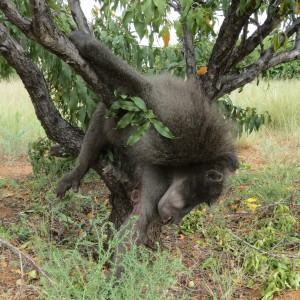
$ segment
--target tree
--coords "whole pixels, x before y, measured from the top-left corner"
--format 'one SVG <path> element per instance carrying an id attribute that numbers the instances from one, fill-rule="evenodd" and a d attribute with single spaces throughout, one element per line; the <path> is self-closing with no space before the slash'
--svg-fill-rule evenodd
<path id="1" fill-rule="evenodd" d="M 130 62 L 143 72 L 154 73 L 162 69 L 168 69 L 178 75 L 196 78 L 203 87 L 212 102 L 253 80 L 262 72 L 276 65 L 300 59 L 300 24 L 298 0 L 232 0 L 212 1 L 180 0 L 160 1 L 154 0 L 136 1 L 99 1 L 100 8 L 95 5 L 93 12 L 95 19 L 90 27 L 82 11 L 78 0 L 68 0 L 68 5 L 62 0 L 45 1 L 41 0 L 20 1 L 0 0 L 1 15 L 0 36 L 0 72 L 3 77 L 8 77 L 14 68 L 22 80 L 30 96 L 37 115 L 49 138 L 70 150 L 76 156 L 80 149 L 84 133 L 80 127 L 85 128 L 100 99 L 110 108 L 115 99 L 115 94 L 103 83 L 90 62 L 83 59 L 75 47 L 68 38 L 68 34 L 73 30 L 79 29 L 94 35 L 109 46 L 114 52 Z M 130 170 L 126 169 L 121 152 L 113 165 L 106 161 L 100 161 L 92 167 L 102 176 L 111 193 L 110 199 L 112 206 L 111 220 L 118 228 L 129 214 L 138 212 L 138 208 L 133 209 L 129 194 L 135 183 L 131 181 Z M 177 46 L 169 47 L 169 32 L 174 27 L 180 42 Z M 153 47 L 155 33 L 164 39 L 165 49 Z M 158 240 L 161 224 L 157 221 L 153 225 L 151 239 Z M 140 46 L 137 41 L 135 31 L 139 38 L 148 37 L 149 47 Z M 214 30 L 216 22 L 220 22 L 220 15 L 224 16 L 218 35 Z M 177 13 L 179 17 L 176 21 L 170 21 L 168 16 L 172 11 Z M 184 60 L 186 71 L 182 69 Z M 249 33 L 250 25 L 253 29 Z"/>

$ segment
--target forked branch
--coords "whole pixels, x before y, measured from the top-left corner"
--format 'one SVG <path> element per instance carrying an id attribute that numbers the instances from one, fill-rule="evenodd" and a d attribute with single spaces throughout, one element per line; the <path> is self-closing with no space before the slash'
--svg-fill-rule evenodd
<path id="1" fill-rule="evenodd" d="M 251 65 L 244 69 L 243 74 L 235 73 L 230 73 L 224 76 L 221 80 L 221 87 L 214 97 L 217 99 L 222 96 L 226 94 L 231 92 L 236 89 L 243 86 L 248 83 L 254 80 L 258 75 L 264 71 L 281 63 L 285 63 L 293 61 L 300 58 L 300 49 L 296 49 L 283 51 L 276 54 L 274 54 L 274 50 L 271 46 L 260 59 Z"/>
<path id="2" fill-rule="evenodd" d="M 235 45 L 243 28 L 247 23 L 250 15 L 259 8 L 254 5 L 255 1 L 252 1 L 253 5 L 246 11 L 242 14 L 238 15 L 237 11 L 240 0 L 233 0 L 230 7 L 229 7 L 223 23 L 222 23 L 218 37 L 214 46 L 212 52 L 210 59 L 208 63 L 208 73 L 206 77 L 205 85 L 212 85 L 218 87 L 218 82 L 219 78 L 223 75 L 226 70 L 227 63 L 229 58 L 230 58 Z"/>
<path id="3" fill-rule="evenodd" d="M 258 27 L 254 33 L 243 43 L 238 47 L 234 49 L 227 63 L 226 70 L 228 70 L 234 66 L 241 61 L 255 49 L 260 43 L 263 39 L 269 35 L 274 28 L 276 28 L 281 21 L 279 14 L 274 18 L 269 16 L 262 25 Z"/>

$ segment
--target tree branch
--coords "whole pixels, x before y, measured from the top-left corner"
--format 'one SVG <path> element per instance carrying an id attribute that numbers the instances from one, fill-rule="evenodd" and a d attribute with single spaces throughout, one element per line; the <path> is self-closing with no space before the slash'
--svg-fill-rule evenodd
<path id="1" fill-rule="evenodd" d="M 35 109 L 36 114 L 46 132 L 47 135 L 50 139 L 62 144 L 68 144 L 71 151 L 75 154 L 79 153 L 79 151 L 83 137 L 83 132 L 78 128 L 66 122 L 55 107 L 49 94 L 47 85 L 43 75 L 34 63 L 28 58 L 27 54 L 17 42 L 10 35 L 8 30 L 4 25 L 0 24 L 0 52 L 7 61 L 14 67 L 24 84 L 30 96 Z"/>
<path id="2" fill-rule="evenodd" d="M 219 91 L 215 94 L 213 99 L 217 99 L 226 94 L 227 94 L 253 80 L 262 72 L 270 68 L 282 63 L 286 63 L 300 58 L 300 49 L 286 50 L 274 55 L 274 50 L 271 46 L 260 59 L 256 62 L 245 69 L 242 74 L 230 73 L 224 76 L 221 80 L 221 87 Z"/>
<path id="3" fill-rule="evenodd" d="M 286 33 L 288 36 L 289 37 L 295 33 L 297 33 L 298 28 L 299 30 L 300 24 L 300 17 L 299 17 L 295 19 L 291 25 L 287 28 Z"/>
<path id="4" fill-rule="evenodd" d="M 262 40 L 268 36 L 274 28 L 275 29 L 279 24 L 282 20 L 282 16 L 278 13 L 275 18 L 270 13 L 264 23 L 260 26 L 258 26 L 257 30 L 246 40 L 244 44 L 242 43 L 239 47 L 235 48 L 231 56 L 228 61 L 227 65 L 226 70 L 228 70 L 244 59 L 248 55 L 260 44 Z M 289 38 L 292 35 L 296 32 L 300 25 L 300 17 L 294 20 L 292 25 L 287 28 L 286 33 Z"/>
<path id="5" fill-rule="evenodd" d="M 21 14 L 19 12 L 11 1 L 7 1 L 3 0 L 5 1 L 0 1 L 0 8 L 4 13 L 7 18 L 23 32 L 29 37 L 32 39 L 35 39 L 34 35 L 31 28 L 31 21 L 30 19 L 25 17 Z"/>
<path id="6" fill-rule="evenodd" d="M 37 0 L 30 0 L 29 2 L 29 6 L 31 11 L 32 17 L 32 24 L 33 30 L 35 37 L 43 41 L 51 46 L 52 42 L 59 34 L 59 33 L 56 27 L 53 22 L 51 15 L 50 7 L 42 0 L 41 1 Z"/>
<path id="7" fill-rule="evenodd" d="M 295 43 L 295 49 L 300 49 L 300 27 L 298 28 L 297 29 Z"/>
<path id="8" fill-rule="evenodd" d="M 23 268 L 22 265 L 22 258 L 23 258 L 31 264 L 36 271 L 38 271 L 38 273 L 45 277 L 54 288 L 56 288 L 56 284 L 55 283 L 36 263 L 29 255 L 23 252 L 14 246 L 10 243 L 1 239 L 0 240 L 0 244 L 1 244 L 8 248 L 12 250 L 19 255 L 20 259 L 21 269 Z M 23 272 L 21 272 L 21 273 L 23 277 Z"/>
<path id="9" fill-rule="evenodd" d="M 267 37 L 270 33 L 281 21 L 279 14 L 275 18 L 268 16 L 266 20 L 262 25 L 258 27 L 254 33 L 243 43 L 238 47 L 233 50 L 232 54 L 227 62 L 226 70 L 228 70 L 234 66 L 241 61 L 255 49 L 265 37 Z"/>
<path id="10" fill-rule="evenodd" d="M 185 24 L 181 27 L 183 27 L 183 37 L 182 41 L 183 45 L 184 56 L 186 64 L 186 73 L 188 78 L 195 77 L 196 75 L 196 63 L 195 54 L 194 39 L 193 35 L 189 32 L 186 24 Z"/>
<path id="11" fill-rule="evenodd" d="M 205 85 L 212 85 L 218 87 L 218 80 L 221 75 L 223 75 L 229 58 L 239 37 L 240 32 L 247 22 L 250 15 L 257 10 L 255 1 L 251 1 L 249 4 L 249 8 L 241 15 L 237 15 L 237 9 L 240 2 L 239 0 L 233 0 L 228 10 L 224 20 L 221 26 L 219 34 L 215 44 L 212 51 L 212 54 L 208 63 L 208 72 L 206 77 L 205 75 Z"/>
<path id="12" fill-rule="evenodd" d="M 249 247 L 263 254 L 267 254 L 269 253 L 258 248 L 244 240 L 239 237 L 230 231 L 228 231 L 229 234 L 236 239 Z"/>
<path id="13" fill-rule="evenodd" d="M 68 0 L 69 8 L 70 6 L 72 16 L 78 27 L 78 29 L 87 33 L 92 34 L 92 33 L 88 25 L 87 19 L 86 18 L 84 14 L 80 5 L 80 1 L 78 0 Z"/>
<path id="14" fill-rule="evenodd" d="M 180 12 L 180 6 L 178 1 L 177 0 L 174 0 L 170 1 L 166 4 L 168 5 L 174 9 L 174 11 L 178 12 L 179 14 Z"/>
<path id="15" fill-rule="evenodd" d="M 279 54 L 274 55 L 264 67 L 262 70 L 263 71 L 264 71 L 279 64 L 284 63 L 290 62 L 296 60 L 300 58 L 300 49 L 298 48 L 296 49 L 283 51 L 278 53 Z"/>

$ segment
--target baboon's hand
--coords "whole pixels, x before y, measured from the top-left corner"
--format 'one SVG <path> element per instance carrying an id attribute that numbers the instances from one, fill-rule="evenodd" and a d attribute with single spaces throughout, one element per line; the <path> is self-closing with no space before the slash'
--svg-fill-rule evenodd
<path id="1" fill-rule="evenodd" d="M 56 189 L 56 193 L 58 198 L 62 199 L 65 195 L 66 192 L 71 188 L 72 188 L 74 192 L 78 192 L 78 191 L 80 184 L 80 180 L 75 176 L 71 173 L 62 178 L 59 182 Z"/>

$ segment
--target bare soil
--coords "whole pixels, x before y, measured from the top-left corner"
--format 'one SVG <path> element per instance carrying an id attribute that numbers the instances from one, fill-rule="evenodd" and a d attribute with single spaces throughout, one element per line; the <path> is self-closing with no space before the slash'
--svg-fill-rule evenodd
<path id="1" fill-rule="evenodd" d="M 29 299 L 29 300 L 38 298 L 34 286 L 25 281 L 22 274 L 31 267 L 18 256 L 13 250 L 2 245 L 0 239 L 0 299 L 7 300 L 15 299 L 22 300 Z M 199 252 L 199 247 L 195 247 L 197 237 L 186 237 L 183 239 L 178 235 L 175 228 L 169 228 L 164 232 L 163 240 L 167 247 L 172 251 L 174 255 L 178 254 L 178 249 L 183 258 L 183 262 L 193 271 L 195 284 L 205 278 L 211 276 L 208 271 L 192 269 L 196 262 L 200 262 L 204 260 L 205 254 L 203 249 Z M 25 210 L 26 204 L 29 200 L 26 194 L 20 195 L 12 189 L 8 182 L 5 187 L 0 190 L 0 226 L 9 227 L 18 221 L 19 213 Z M 0 178 L 5 179 L 12 179 L 19 183 L 25 182 L 32 173 L 31 166 L 25 157 L 20 157 L 8 163 L 4 161 L 0 162 Z M 253 147 L 245 147 L 239 151 L 240 159 L 249 165 L 254 169 L 260 168 L 263 164 L 257 148 Z M 292 291 L 278 295 L 273 300 L 300 300 L 300 291 Z M 245 288 L 245 295 L 238 299 L 260 299 L 259 287 L 252 287 L 251 291 Z M 195 291 L 190 299 L 210 299 L 201 291 Z M 178 288 L 186 288 L 188 283 L 186 278 L 179 279 Z M 214 285 L 213 278 L 210 283 Z M 220 300 L 223 298 L 220 294 Z"/>

